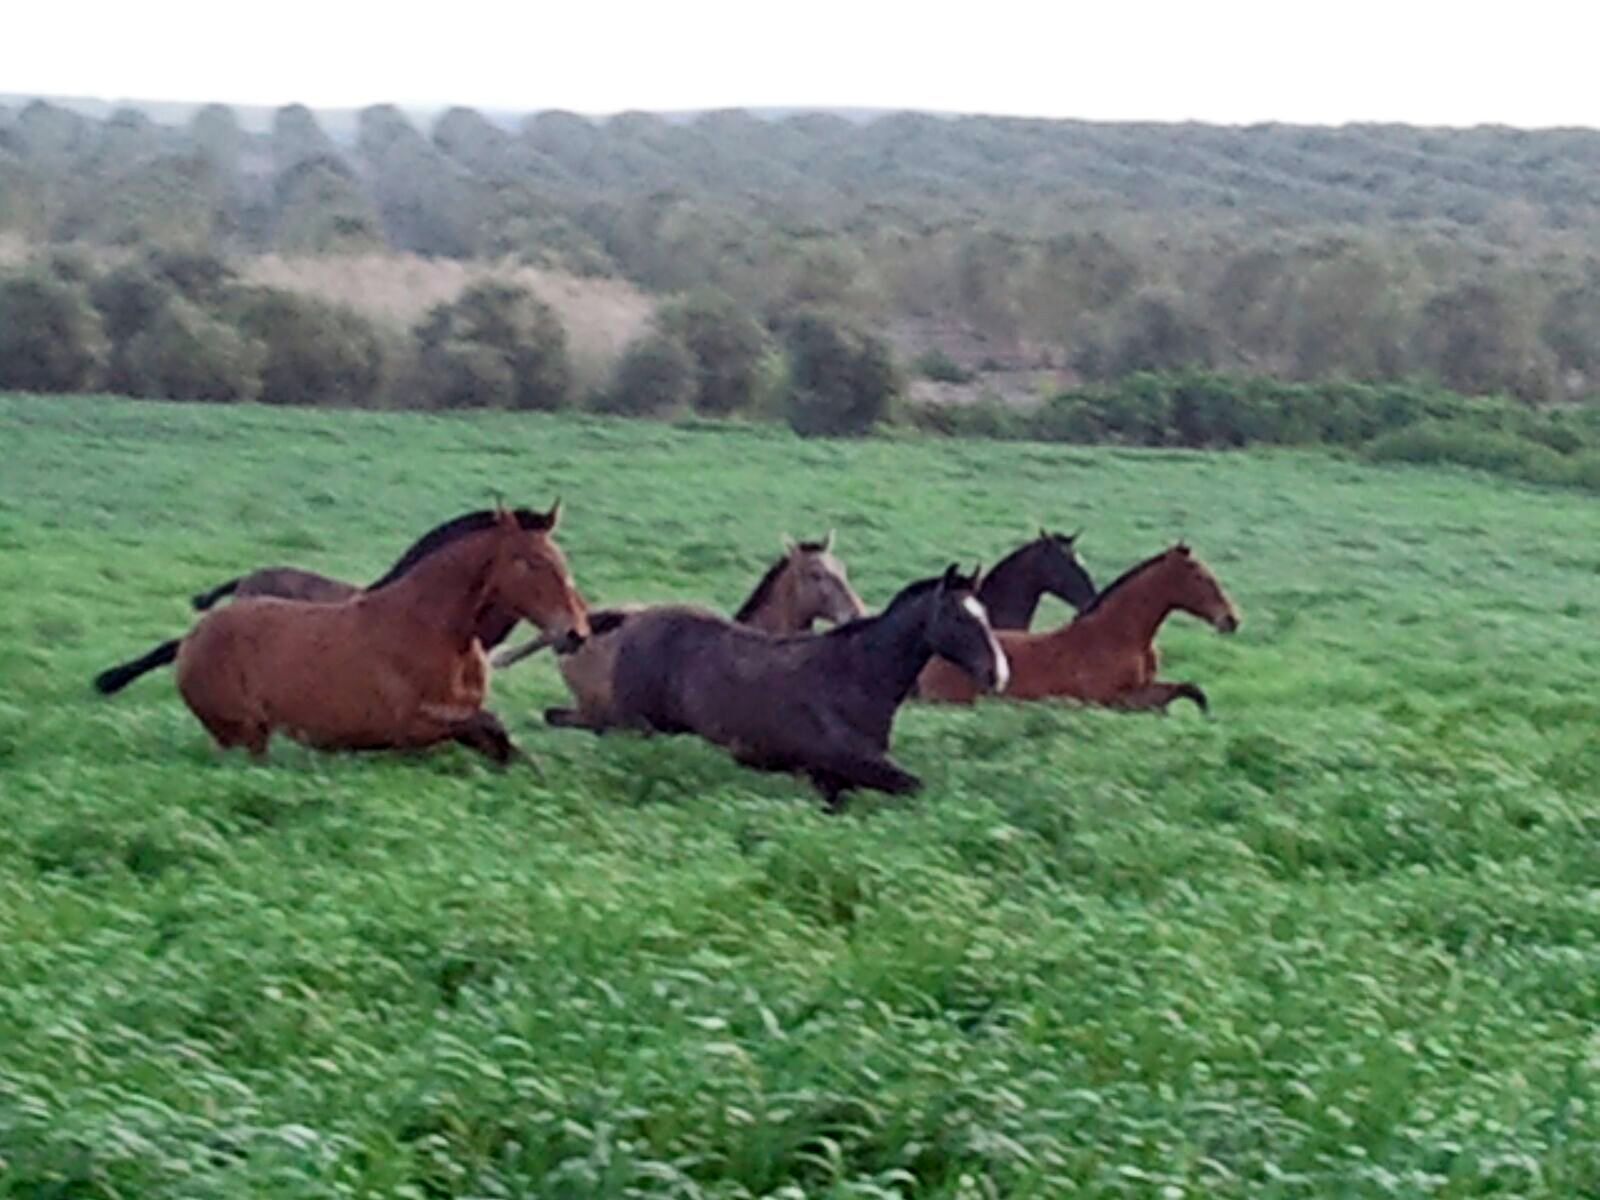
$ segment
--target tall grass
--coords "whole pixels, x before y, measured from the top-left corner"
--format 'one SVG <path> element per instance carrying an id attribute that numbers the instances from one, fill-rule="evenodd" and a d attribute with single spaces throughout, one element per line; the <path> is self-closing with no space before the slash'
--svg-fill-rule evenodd
<path id="1" fill-rule="evenodd" d="M 1588 1196 L 1600 1193 L 1600 1083 L 1593 1038 L 1600 1007 L 1600 743 L 1595 739 L 1600 502 L 1431 468 L 1401 470 L 1282 448 L 1229 454 L 968 441 L 803 442 L 780 430 L 486 413 L 464 417 L 0 396 L 0 1196 L 1040 1197 Z M 865 797 L 831 820 L 797 782 L 745 771 L 698 742 L 549 732 L 536 715 L 563 692 L 548 660 L 497 677 L 494 703 L 542 769 L 496 773 L 458 749 L 424 756 L 328 756 L 278 744 L 265 766 L 214 754 L 163 672 L 109 701 L 89 690 L 92 673 L 188 626 L 190 592 L 274 560 L 370 579 L 426 526 L 489 499 L 491 488 L 532 504 L 565 497 L 561 542 L 593 600 L 680 599 L 733 608 L 777 551 L 777 536 L 837 532 L 854 581 L 871 604 L 953 559 L 992 559 L 1046 523 L 1087 527 L 1079 545 L 1100 581 L 1182 534 L 1218 573 L 1246 617 L 1232 640 L 1176 616 L 1160 638 L 1166 674 L 1205 683 L 1215 716 L 1150 719 L 1044 705 L 907 710 L 894 753 L 929 785 L 906 802 Z"/>

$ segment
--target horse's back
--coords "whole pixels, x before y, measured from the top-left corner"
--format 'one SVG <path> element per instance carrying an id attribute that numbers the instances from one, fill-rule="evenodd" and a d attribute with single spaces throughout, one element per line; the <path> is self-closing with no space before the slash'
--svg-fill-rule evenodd
<path id="1" fill-rule="evenodd" d="M 234 593 L 237 598 L 276 598 L 288 600 L 326 603 L 343 601 L 357 595 L 360 590 L 356 585 L 299 568 L 284 566 L 275 566 L 254 571 L 240 580 Z"/>
<path id="2" fill-rule="evenodd" d="M 699 684 L 694 677 L 719 660 L 726 631 L 737 627 L 709 610 L 687 605 L 662 605 L 631 612 L 614 632 L 605 636 L 615 642 L 612 672 L 612 699 L 618 716 L 624 723 L 645 726 L 664 732 L 687 732 L 695 730 L 691 697 Z"/>

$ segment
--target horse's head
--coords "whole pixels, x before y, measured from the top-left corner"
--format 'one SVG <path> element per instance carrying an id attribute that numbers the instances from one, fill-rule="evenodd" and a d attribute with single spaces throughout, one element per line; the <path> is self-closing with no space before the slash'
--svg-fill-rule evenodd
<path id="1" fill-rule="evenodd" d="M 576 588 L 565 557 L 551 535 L 559 519 L 560 503 L 558 499 L 548 513 L 532 524 L 520 522 L 514 513 L 501 507 L 497 513 L 496 529 L 500 539 L 498 556 L 489 589 L 492 595 L 522 618 L 537 626 L 542 632 L 558 637 L 570 635 L 582 638 L 590 634 L 586 604 Z"/>
<path id="2" fill-rule="evenodd" d="M 1030 556 L 1044 590 L 1080 611 L 1095 599 L 1097 592 L 1092 579 L 1077 554 L 1075 544 L 1082 530 L 1069 535 L 1041 529 L 1039 538 L 1030 547 Z"/>
<path id="3" fill-rule="evenodd" d="M 1219 633 L 1230 634 L 1237 630 L 1241 622 L 1239 613 L 1211 570 L 1193 554 L 1186 544 L 1180 542 L 1169 549 L 1162 558 L 1174 592 L 1172 599 L 1174 606 L 1210 623 Z"/>
<path id="4" fill-rule="evenodd" d="M 928 621 L 928 637 L 934 654 L 955 664 L 988 690 L 1003 692 L 1009 682 L 1010 665 L 989 624 L 986 610 L 976 595 L 979 571 L 964 576 L 953 562 L 947 569 L 934 594 L 933 609 Z"/>
<path id="5" fill-rule="evenodd" d="M 789 589 L 788 608 L 799 627 L 808 629 L 819 619 L 836 625 L 864 616 L 867 609 L 850 584 L 845 566 L 833 553 L 834 534 L 831 530 L 823 541 L 794 543 L 784 539 L 787 560 L 781 583 Z"/>

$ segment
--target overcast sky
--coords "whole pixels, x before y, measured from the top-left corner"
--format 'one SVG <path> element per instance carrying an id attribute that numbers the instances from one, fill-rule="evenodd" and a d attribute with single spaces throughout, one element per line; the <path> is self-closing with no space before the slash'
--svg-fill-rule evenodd
<path id="1" fill-rule="evenodd" d="M 1432 124 L 1600 125 L 1600 5 L 1591 0 L 1472 3 L 1257 0 L 969 1 L 963 4 L 757 0 L 590 0 L 414 3 L 362 0 L 208 0 L 11 0 L 3 21 L 6 42 L 0 92 L 342 107 L 386 101 L 528 110 L 559 107 L 583 112 L 777 105 L 890 107 L 1082 118 L 1333 123 L 1374 120 Z"/>

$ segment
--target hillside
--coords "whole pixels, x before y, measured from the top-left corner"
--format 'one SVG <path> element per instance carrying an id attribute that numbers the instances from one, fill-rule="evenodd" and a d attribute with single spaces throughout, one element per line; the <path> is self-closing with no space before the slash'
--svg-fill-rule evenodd
<path id="1" fill-rule="evenodd" d="M 535 113 L 515 125 L 456 107 L 421 125 L 391 105 L 360 110 L 347 136 L 336 138 L 303 106 L 278 109 L 265 132 L 247 127 L 231 109 L 204 105 L 179 126 L 124 108 L 101 120 L 37 101 L 0 112 L 0 227 L 36 241 L 85 240 L 124 245 L 200 240 L 242 253 L 335 254 L 390 250 L 456 258 L 508 258 L 583 274 L 620 276 L 659 293 L 714 286 L 769 318 L 818 302 L 851 311 L 888 327 L 913 356 L 936 348 L 965 366 L 1055 370 L 1044 385 L 1194 363 L 1301 378 L 1434 376 L 1460 391 L 1508 391 L 1535 401 L 1586 396 L 1600 378 L 1600 131 L 1118 124 L 897 113 L 856 119 L 822 113 L 759 116 L 736 110 L 670 118 L 635 112 L 600 121 L 560 112 Z"/>

